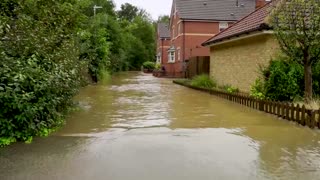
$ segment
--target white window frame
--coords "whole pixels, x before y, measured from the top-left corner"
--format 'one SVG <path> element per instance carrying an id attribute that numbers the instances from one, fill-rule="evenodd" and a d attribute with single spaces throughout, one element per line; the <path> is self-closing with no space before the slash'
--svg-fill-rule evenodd
<path id="1" fill-rule="evenodd" d="M 180 48 L 177 48 L 177 57 L 178 61 L 181 61 L 181 52 Z"/>
<path id="2" fill-rule="evenodd" d="M 220 32 L 228 28 L 229 26 L 228 22 L 219 22 L 219 32 Z"/>
<path id="3" fill-rule="evenodd" d="M 161 55 L 160 52 L 157 56 L 157 63 L 161 63 Z"/>
<path id="4" fill-rule="evenodd" d="M 175 63 L 175 51 L 169 51 L 168 54 L 168 62 L 171 63 Z"/>

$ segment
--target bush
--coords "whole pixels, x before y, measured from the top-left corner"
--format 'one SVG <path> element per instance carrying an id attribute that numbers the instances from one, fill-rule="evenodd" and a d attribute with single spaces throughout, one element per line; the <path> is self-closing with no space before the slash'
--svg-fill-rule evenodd
<path id="1" fill-rule="evenodd" d="M 264 98 L 272 100 L 285 101 L 292 101 L 299 96 L 303 96 L 304 82 L 303 77 L 304 79 L 304 71 L 302 65 L 279 58 L 281 59 L 271 61 L 269 67 L 262 69 L 263 79 L 264 81 L 258 79 L 251 88 L 251 95 L 259 99 Z"/>
<path id="2" fill-rule="evenodd" d="M 154 70 L 155 68 L 156 67 L 154 62 L 146 61 L 148 62 L 144 62 L 143 64 L 143 68 L 149 70 Z"/>
<path id="3" fill-rule="evenodd" d="M 230 85 L 225 85 L 219 88 L 222 89 L 228 92 L 229 93 L 239 93 L 240 92 L 239 89 Z"/>
<path id="4" fill-rule="evenodd" d="M 157 70 L 161 70 L 161 66 L 162 67 L 160 63 L 157 63 L 155 66 L 156 71 Z"/>
<path id="5" fill-rule="evenodd" d="M 264 85 L 262 80 L 261 79 L 257 79 L 253 85 L 251 86 L 250 95 L 251 97 L 262 100 L 265 99 L 265 94 L 266 94 L 264 90 Z"/>
<path id="6" fill-rule="evenodd" d="M 207 75 L 199 75 L 195 77 L 191 80 L 191 85 L 196 87 L 205 88 L 211 89 L 217 86 L 216 82 Z"/>
<path id="7" fill-rule="evenodd" d="M 72 98 L 78 91 L 80 87 L 82 77 L 81 72 L 88 65 L 83 62 L 79 62 L 78 49 L 76 45 L 77 38 L 73 34 L 76 30 L 78 15 L 75 6 L 65 1 L 34 1 L 22 1 L 16 4 L 18 11 L 15 10 L 9 11 L 17 14 L 11 15 L 20 18 L 9 18 L 7 14 L 0 13 L 0 37 L 9 41 L 0 41 L 0 102 L 1 106 L 0 111 L 0 146 L 8 145 L 13 142 L 20 141 L 31 142 L 34 136 L 45 136 L 63 123 L 63 116 L 66 111 L 72 104 Z M 7 12 L 1 10 L 6 7 L 6 3 L 4 6 L 0 6 L 0 12 Z M 10 26 L 14 24 L 14 28 Z"/>

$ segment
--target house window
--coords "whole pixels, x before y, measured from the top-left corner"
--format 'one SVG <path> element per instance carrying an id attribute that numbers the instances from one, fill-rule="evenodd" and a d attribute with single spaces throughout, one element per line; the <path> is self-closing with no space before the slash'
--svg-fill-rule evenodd
<path id="1" fill-rule="evenodd" d="M 170 51 L 168 57 L 169 61 L 168 59 L 168 62 L 173 63 L 175 62 L 175 52 L 174 51 Z"/>
<path id="2" fill-rule="evenodd" d="M 180 33 L 181 35 L 181 22 L 178 26 L 178 37 Z"/>
<path id="3" fill-rule="evenodd" d="M 182 60 L 181 59 L 181 52 L 179 47 L 177 50 L 178 61 Z"/>
<path id="4" fill-rule="evenodd" d="M 160 65 L 161 61 L 161 55 L 160 52 L 157 56 L 157 63 L 159 63 Z"/>
<path id="5" fill-rule="evenodd" d="M 228 23 L 226 22 L 220 22 L 219 25 L 219 30 L 220 32 L 228 28 Z"/>

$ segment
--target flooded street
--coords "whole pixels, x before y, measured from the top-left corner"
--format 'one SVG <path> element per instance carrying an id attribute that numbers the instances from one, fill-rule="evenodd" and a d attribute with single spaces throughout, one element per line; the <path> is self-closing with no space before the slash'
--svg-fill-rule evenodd
<path id="1" fill-rule="evenodd" d="M 65 127 L 48 138 L 36 138 L 32 144 L 18 143 L 8 147 L 0 149 L 0 180 L 171 180 L 252 180 L 299 179 L 307 180 L 320 179 L 320 131 L 306 128 L 248 108 L 213 96 L 173 84 L 171 80 L 165 79 L 157 79 L 148 74 L 132 73 L 117 74 L 109 85 L 88 86 L 82 90 L 76 99 L 80 103 L 81 110 L 73 113 L 69 116 Z"/>

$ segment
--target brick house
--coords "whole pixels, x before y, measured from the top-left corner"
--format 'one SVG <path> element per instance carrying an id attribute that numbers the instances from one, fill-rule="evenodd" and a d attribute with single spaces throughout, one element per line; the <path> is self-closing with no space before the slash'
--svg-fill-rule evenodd
<path id="1" fill-rule="evenodd" d="M 220 85 L 224 85 L 228 84 L 238 88 L 244 92 L 249 92 L 251 86 L 259 76 L 259 68 L 262 66 L 266 66 L 274 56 L 278 53 L 279 49 L 278 43 L 273 34 L 270 27 L 268 25 L 267 20 L 270 10 L 273 6 L 273 3 L 269 2 L 237 22 L 224 31 L 220 33 L 203 43 L 203 45 L 210 48 L 210 74 Z"/>
<path id="2" fill-rule="evenodd" d="M 170 36 L 169 25 L 165 23 L 158 23 L 157 28 L 157 55 L 156 53 L 157 59 L 157 63 L 162 64 L 167 64 L 168 62 L 168 56 L 166 55 L 168 50 L 170 47 L 171 38 Z"/>
<path id="3" fill-rule="evenodd" d="M 170 18 L 170 23 L 169 27 L 171 35 L 170 49 L 168 49 L 168 62 L 163 62 L 167 72 L 170 76 L 177 77 L 184 77 L 185 75 L 186 60 L 194 56 L 209 56 L 210 52 L 209 48 L 200 45 L 209 38 L 217 34 L 228 27 L 235 22 L 264 4 L 265 0 L 173 0 L 172 8 Z"/>

